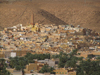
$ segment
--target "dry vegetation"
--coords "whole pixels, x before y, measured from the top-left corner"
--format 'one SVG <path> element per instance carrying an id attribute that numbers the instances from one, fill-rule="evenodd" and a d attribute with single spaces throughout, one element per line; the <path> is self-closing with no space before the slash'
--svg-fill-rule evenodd
<path id="1" fill-rule="evenodd" d="M 11 2 L 1 2 L 0 5 L 0 29 L 4 28 L 5 27 L 11 26 L 21 23 L 24 25 L 28 25 L 30 22 L 30 17 L 33 12 L 34 14 L 35 22 L 43 24 L 67 24 L 80 25 L 84 27 L 94 29 L 92 30 L 100 31 L 99 29 L 100 25 L 100 1 L 98 0 L 86 0 L 86 4 L 84 1 L 85 0 L 34 0 L 30 1 L 24 0 L 26 1 L 20 1 L 9 3 Z"/>

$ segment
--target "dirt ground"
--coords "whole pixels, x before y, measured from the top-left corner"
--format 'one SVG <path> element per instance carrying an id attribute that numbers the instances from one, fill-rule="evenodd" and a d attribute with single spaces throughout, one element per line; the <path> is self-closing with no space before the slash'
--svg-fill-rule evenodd
<path id="1" fill-rule="evenodd" d="M 16 75 L 22 75 L 22 72 L 14 72 L 11 74 Z"/>
<path id="2" fill-rule="evenodd" d="M 97 31 L 100 32 L 100 27 L 99 29 L 100 25 L 100 0 L 27 0 L 29 1 L 25 0 L 22 1 L 18 0 L 20 1 L 10 2 L 1 2 L 0 5 L 0 29 L 3 29 L 5 27 L 12 26 L 16 25 L 20 23 L 24 25 L 28 25 L 30 22 L 30 18 L 31 14 L 35 13 L 34 14 L 34 19 L 35 23 L 44 24 L 58 24 L 56 25 L 62 24 L 60 25 L 65 24 L 65 25 L 68 24 L 79 25 L 83 27 L 92 29 Z"/>

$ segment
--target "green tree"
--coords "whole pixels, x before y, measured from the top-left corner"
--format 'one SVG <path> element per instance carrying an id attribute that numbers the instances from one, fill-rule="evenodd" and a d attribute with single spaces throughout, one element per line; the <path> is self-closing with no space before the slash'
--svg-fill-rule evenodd
<path id="1" fill-rule="evenodd" d="M 11 75 L 11 73 L 10 72 L 6 70 L 7 64 L 5 63 L 5 59 L 0 59 L 0 75 Z"/>
<path id="2" fill-rule="evenodd" d="M 82 68 L 78 67 L 77 68 L 77 75 L 84 75 L 84 72 Z"/>
<path id="3" fill-rule="evenodd" d="M 67 53 L 60 52 L 59 59 L 60 60 L 58 65 L 60 65 L 58 66 L 62 68 L 65 67 L 71 67 L 76 68 L 77 64 L 76 66 L 77 61 L 83 59 L 81 58 L 78 59 L 78 57 L 75 57 L 74 54 L 77 54 L 77 50 L 73 50 L 70 54 L 65 54 Z"/>
<path id="4" fill-rule="evenodd" d="M 49 72 L 53 74 L 54 72 L 53 73 L 54 68 L 47 66 L 49 65 L 44 65 L 40 71 L 38 72 L 43 73 L 47 72 L 45 73 Z"/>
<path id="5" fill-rule="evenodd" d="M 34 55 L 30 53 L 28 53 L 25 55 L 25 59 L 26 58 L 29 60 L 38 59 L 39 60 L 50 59 L 50 54 L 34 54 Z"/>
<path id="6" fill-rule="evenodd" d="M 68 55 L 72 56 L 76 55 L 78 50 L 76 49 L 74 50 Z"/>
<path id="7" fill-rule="evenodd" d="M 82 61 L 78 67 L 77 68 L 77 75 L 80 75 L 80 72 L 84 72 L 84 75 L 100 75 L 100 66 L 99 61 L 92 61 L 89 59 L 86 61 Z"/>
<path id="8" fill-rule="evenodd" d="M 59 67 L 62 68 L 64 67 L 66 62 L 67 62 L 68 58 L 68 55 L 66 53 L 60 52 L 59 56 L 59 60 L 60 60 L 58 64 Z"/>
<path id="9" fill-rule="evenodd" d="M 13 57 L 15 58 L 10 58 L 10 67 L 15 68 L 17 70 L 22 70 L 22 75 L 24 75 L 24 71 L 25 67 L 28 63 L 28 60 L 26 58 L 22 57 Z"/>
<path id="10" fill-rule="evenodd" d="M 48 66 L 49 67 L 48 65 L 44 65 L 40 71 L 39 70 L 40 73 L 49 72 Z"/>

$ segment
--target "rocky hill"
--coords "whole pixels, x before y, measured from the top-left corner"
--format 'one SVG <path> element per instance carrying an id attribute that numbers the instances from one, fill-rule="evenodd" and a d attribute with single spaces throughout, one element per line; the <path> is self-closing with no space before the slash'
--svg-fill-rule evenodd
<path id="1" fill-rule="evenodd" d="M 100 25 L 100 1 L 98 0 L 86 0 L 86 2 L 81 0 L 28 0 L 30 1 L 24 0 L 26 1 L 22 0 L 24 1 L 8 2 L 1 2 L 0 5 L 0 28 L 1 30 L 5 27 L 11 26 L 21 23 L 24 25 L 28 25 L 30 22 L 30 18 L 31 14 L 35 13 L 34 14 L 34 21 L 41 24 L 58 24 L 56 25 L 60 24 L 63 25 L 61 24 L 68 25 L 66 24 L 81 25 L 82 27 L 89 28 L 90 28 L 97 31 L 100 31 L 99 29 Z"/>

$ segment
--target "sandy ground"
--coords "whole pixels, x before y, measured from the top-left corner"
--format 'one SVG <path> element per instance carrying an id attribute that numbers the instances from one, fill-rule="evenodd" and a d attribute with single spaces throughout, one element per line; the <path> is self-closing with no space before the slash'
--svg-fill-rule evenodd
<path id="1" fill-rule="evenodd" d="M 22 72 L 14 72 L 11 74 L 16 75 L 22 75 Z"/>
<path id="2" fill-rule="evenodd" d="M 30 18 L 31 14 L 35 13 L 34 14 L 34 21 L 41 24 L 66 24 L 64 25 L 68 24 L 72 24 L 76 26 L 77 25 L 81 25 L 81 26 L 86 28 L 90 28 L 99 32 L 100 32 L 100 27 L 99 29 L 100 25 L 100 0 L 86 0 L 86 3 L 85 0 L 34 0 L 30 1 L 24 0 L 25 1 L 20 1 L 9 3 L 11 2 L 5 3 L 0 3 L 0 29 L 2 30 L 4 27 L 13 26 L 17 24 L 22 23 L 24 25 L 28 25 L 30 22 Z"/>

